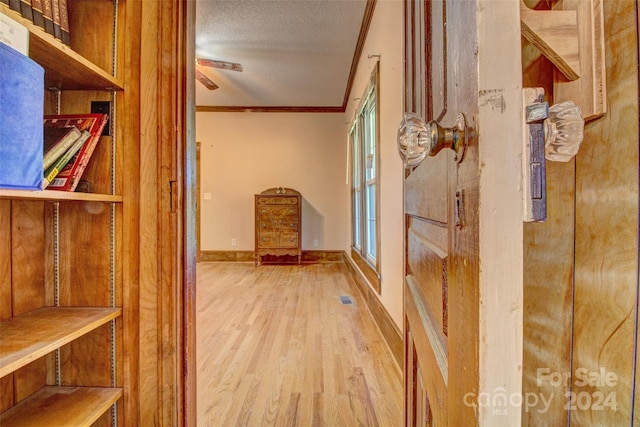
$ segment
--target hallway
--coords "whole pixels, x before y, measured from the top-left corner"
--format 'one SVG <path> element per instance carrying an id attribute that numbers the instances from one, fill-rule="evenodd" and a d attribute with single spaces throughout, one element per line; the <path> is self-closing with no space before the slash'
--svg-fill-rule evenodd
<path id="1" fill-rule="evenodd" d="M 224 263 L 205 262 L 197 265 L 197 315 L 198 427 L 221 426 L 401 426 L 403 418 L 402 395 L 402 375 L 355 287 L 349 281 L 341 264 L 315 264 L 296 266 L 268 266 L 254 267 L 253 263 Z M 342 304 L 341 296 L 349 296 L 353 304 Z"/>

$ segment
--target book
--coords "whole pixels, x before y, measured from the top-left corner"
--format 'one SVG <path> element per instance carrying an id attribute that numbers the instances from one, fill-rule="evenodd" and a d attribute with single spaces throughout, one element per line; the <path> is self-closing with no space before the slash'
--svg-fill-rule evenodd
<path id="1" fill-rule="evenodd" d="M 61 39 L 65 45 L 70 45 L 69 17 L 68 16 L 67 0 L 58 0 L 59 3 L 60 19 Z"/>
<path id="2" fill-rule="evenodd" d="M 43 5 L 42 0 L 31 0 L 33 15 L 33 20 L 34 24 L 42 28 L 44 28 Z"/>
<path id="3" fill-rule="evenodd" d="M 9 0 L 0 0 L 0 3 L 3 3 L 9 5 Z"/>
<path id="4" fill-rule="evenodd" d="M 86 142 L 91 135 L 87 130 L 81 132 L 79 137 L 75 139 L 72 145 L 45 171 L 42 186 L 43 189 L 47 187 L 53 180 L 63 169 L 76 154 Z"/>
<path id="5" fill-rule="evenodd" d="M 28 57 L 29 37 L 29 32 L 26 27 L 8 16 L 0 12 L 0 41 L 16 50 L 22 54 Z"/>
<path id="6" fill-rule="evenodd" d="M 75 191 L 80 179 L 86 168 L 98 142 L 108 119 L 108 114 L 94 113 L 88 114 L 75 114 L 63 115 L 45 116 L 45 120 L 63 120 L 70 125 L 74 125 L 81 130 L 88 130 L 91 135 L 81 149 L 69 162 L 66 166 L 53 180 L 47 188 L 52 190 L 71 191 Z"/>
<path id="7" fill-rule="evenodd" d="M 81 132 L 74 126 L 68 127 L 60 127 L 44 126 L 44 138 L 43 147 L 44 155 L 43 168 L 46 170 L 63 154 L 68 150 L 71 145 L 81 136 Z"/>
<path id="8" fill-rule="evenodd" d="M 53 13 L 52 4 L 52 0 L 42 0 L 43 8 L 43 13 L 44 27 L 46 32 L 52 35 L 54 34 Z"/>
<path id="9" fill-rule="evenodd" d="M 20 14 L 21 10 L 20 0 L 9 0 L 9 5 L 11 9 L 16 11 Z"/>
<path id="10" fill-rule="evenodd" d="M 52 12 L 52 16 L 54 29 L 54 33 L 53 33 L 55 38 L 61 40 L 62 38 L 60 24 L 60 15 L 59 0 L 51 0 Z"/>
<path id="11" fill-rule="evenodd" d="M 32 22 L 33 22 L 33 14 L 31 0 L 20 0 L 20 11 L 22 16 L 26 19 Z"/>

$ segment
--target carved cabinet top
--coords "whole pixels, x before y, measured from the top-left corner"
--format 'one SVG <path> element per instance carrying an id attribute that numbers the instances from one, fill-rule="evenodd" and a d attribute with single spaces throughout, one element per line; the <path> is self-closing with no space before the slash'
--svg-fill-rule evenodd
<path id="1" fill-rule="evenodd" d="M 287 195 L 298 196 L 302 194 L 295 190 L 290 188 L 280 187 L 273 187 L 275 188 L 270 188 L 260 193 L 260 195 Z"/>

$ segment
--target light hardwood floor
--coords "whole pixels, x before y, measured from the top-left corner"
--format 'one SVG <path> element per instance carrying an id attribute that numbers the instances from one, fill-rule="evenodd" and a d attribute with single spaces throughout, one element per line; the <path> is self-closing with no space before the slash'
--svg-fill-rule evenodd
<path id="1" fill-rule="evenodd" d="M 346 278 L 344 266 L 338 263 L 294 266 L 266 265 L 255 267 L 253 263 L 227 263 L 206 262 L 198 264 L 197 301 L 198 427 L 221 426 L 401 426 L 403 422 L 402 395 L 402 375 L 357 291 Z M 354 304 L 342 304 L 340 296 L 349 296 Z"/>

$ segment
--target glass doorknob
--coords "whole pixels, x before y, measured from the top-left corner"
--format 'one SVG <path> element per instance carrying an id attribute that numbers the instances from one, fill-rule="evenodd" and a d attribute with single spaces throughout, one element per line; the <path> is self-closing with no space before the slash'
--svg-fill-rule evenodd
<path id="1" fill-rule="evenodd" d="M 550 160 L 554 161 L 567 162 L 577 154 L 584 136 L 584 120 L 582 116 L 580 108 L 571 101 L 566 101 L 550 107 L 548 117 L 545 121 L 545 157 Z"/>
<path id="2" fill-rule="evenodd" d="M 467 143 L 466 122 L 463 114 L 458 114 L 456 123 L 453 127 L 449 128 L 444 127 L 434 120 L 427 122 L 414 113 L 404 113 L 402 121 L 398 130 L 398 149 L 406 168 L 414 167 L 418 165 L 428 156 L 435 156 L 444 148 L 451 148 L 455 153 L 455 160 L 460 163 L 463 158 Z"/>

